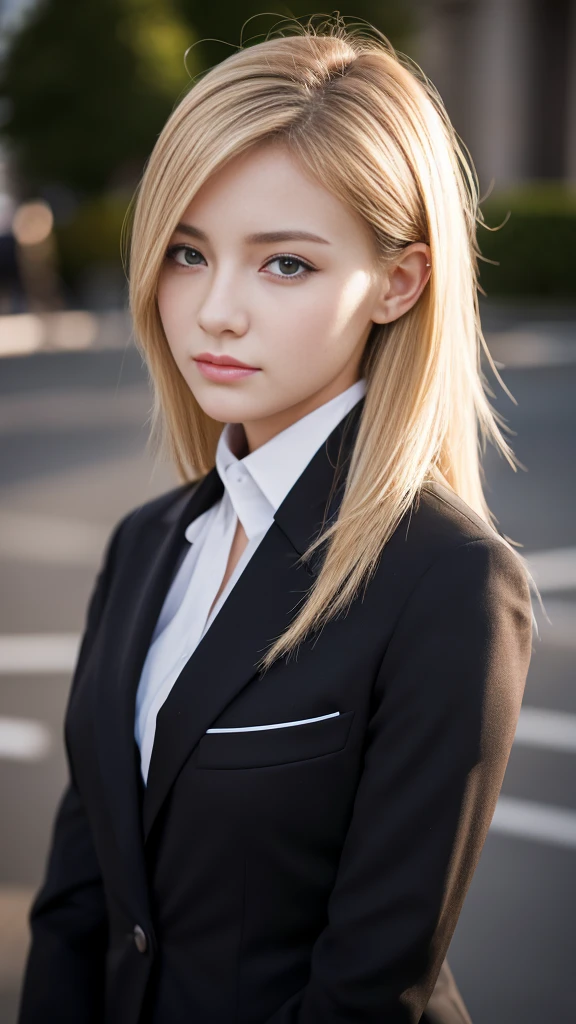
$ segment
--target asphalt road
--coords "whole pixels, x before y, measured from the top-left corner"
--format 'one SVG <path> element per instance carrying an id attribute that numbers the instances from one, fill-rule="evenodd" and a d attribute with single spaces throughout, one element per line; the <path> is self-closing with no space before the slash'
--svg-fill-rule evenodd
<path id="1" fill-rule="evenodd" d="M 135 351 L 44 354 L 0 361 L 0 817 L 4 825 L 0 854 L 0 1024 L 12 1024 L 27 941 L 26 912 L 41 878 L 55 805 L 66 781 L 61 728 L 70 675 L 65 666 L 75 637 L 82 629 L 86 604 L 105 539 L 116 520 L 130 508 L 173 485 L 175 478 L 169 465 L 155 463 L 146 445 L 150 400 L 145 374 Z M 553 626 L 541 621 L 542 639 L 536 642 L 524 700 L 526 715 L 510 759 L 499 806 L 449 951 L 449 960 L 475 1024 L 541 1024 L 576 1021 L 576 697 L 573 654 L 576 647 L 576 440 L 576 361 L 559 357 L 549 366 L 536 359 L 533 366 L 502 369 L 503 378 L 519 403 L 515 406 L 490 377 L 496 406 L 516 433 L 510 440 L 526 471 L 515 472 L 489 448 L 485 461 L 488 498 L 504 532 L 537 559 L 546 583 L 543 595 Z M 47 672 L 46 650 L 53 652 L 52 670 Z M 34 644 L 40 645 L 38 666 L 33 663 Z"/>

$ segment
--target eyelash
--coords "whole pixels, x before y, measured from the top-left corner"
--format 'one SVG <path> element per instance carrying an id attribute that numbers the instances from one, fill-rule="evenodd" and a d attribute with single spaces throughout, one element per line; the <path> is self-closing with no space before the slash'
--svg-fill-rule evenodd
<path id="1" fill-rule="evenodd" d="M 296 280 L 300 281 L 309 276 L 310 273 L 316 272 L 316 268 L 313 267 L 301 258 L 289 253 L 282 253 L 273 257 L 264 264 L 264 267 L 281 259 L 289 259 L 298 263 L 305 268 L 303 272 L 293 275 L 271 274 L 274 278 L 289 282 Z M 169 247 L 166 252 L 166 257 L 176 262 L 174 258 L 177 253 L 181 251 L 190 251 L 202 255 L 198 249 L 184 244 L 176 244 Z M 184 268 L 183 264 L 176 264 Z M 189 268 L 195 266 L 190 263 Z"/>

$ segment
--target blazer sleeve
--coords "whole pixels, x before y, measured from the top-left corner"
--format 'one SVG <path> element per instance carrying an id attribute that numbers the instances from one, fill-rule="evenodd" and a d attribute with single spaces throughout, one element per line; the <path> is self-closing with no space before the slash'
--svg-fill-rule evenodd
<path id="1" fill-rule="evenodd" d="M 56 815 L 45 879 L 30 912 L 31 941 L 21 995 L 18 1024 L 44 1024 L 48 1021 L 57 1021 L 61 1024 L 94 1024 L 103 1020 L 104 970 L 107 935 L 107 916 L 100 870 L 86 813 L 74 781 L 72 766 L 67 752 L 69 781 Z M 120 534 L 129 517 L 125 518 L 114 531 L 90 599 L 85 628 L 72 682 L 71 693 L 81 675 L 95 638 L 105 602 Z"/>
<path id="2" fill-rule="evenodd" d="M 495 810 L 518 720 L 532 648 L 532 613 L 529 587 L 523 570 L 514 554 L 497 539 L 483 538 L 465 543 L 435 561 L 420 580 L 404 608 L 384 656 L 375 684 L 373 712 L 367 731 L 364 763 L 334 886 L 328 903 L 327 924 L 314 944 L 308 983 L 265 1022 L 272 1024 L 415 1024 L 421 1019 L 444 960 Z"/>

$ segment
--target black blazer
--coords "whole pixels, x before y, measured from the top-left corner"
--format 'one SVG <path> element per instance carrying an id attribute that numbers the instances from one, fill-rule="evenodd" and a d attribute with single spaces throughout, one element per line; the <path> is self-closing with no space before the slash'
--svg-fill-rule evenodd
<path id="1" fill-rule="evenodd" d="M 65 722 L 70 782 L 57 816 L 47 875 L 31 915 L 33 939 L 23 991 L 19 1024 L 144 1024 L 416 1024 L 419 1020 L 452 1021 L 458 1017 L 425 1014 L 488 830 L 513 742 L 531 651 L 531 603 L 528 584 L 513 555 L 463 501 L 441 485 L 429 484 L 389 541 L 363 598 L 261 678 L 254 665 L 271 641 L 285 629 L 314 579 L 313 570 L 295 564 L 321 526 L 339 449 L 350 454 L 364 399 L 333 430 L 283 501 L 270 528 L 160 710 L 147 789 L 142 788 L 133 733 L 135 694 L 150 637 L 183 547 L 185 526 L 222 496 L 217 470 L 134 511 L 117 526 L 92 598 Z M 207 729 L 294 722 L 337 712 L 339 716 L 278 729 L 208 734 Z M 330 515 L 338 508 L 342 487 L 333 496 Z"/>

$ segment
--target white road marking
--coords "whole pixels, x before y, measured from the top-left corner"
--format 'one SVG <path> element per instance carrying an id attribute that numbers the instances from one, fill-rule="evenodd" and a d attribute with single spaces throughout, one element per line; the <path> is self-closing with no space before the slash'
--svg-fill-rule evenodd
<path id="1" fill-rule="evenodd" d="M 0 319 L 0 356 L 16 356 L 27 355 L 42 348 L 44 336 L 43 326 L 39 317 L 33 314 L 4 315 Z"/>
<path id="2" fill-rule="evenodd" d="M 97 315 L 83 310 L 65 310 L 38 314 L 32 313 L 11 314 L 0 316 L 0 357 L 29 355 L 37 351 L 72 350 L 84 350 L 92 348 L 108 348 L 123 349 L 130 342 L 131 324 L 127 311 L 111 311 Z"/>
<path id="3" fill-rule="evenodd" d="M 497 332 L 486 332 L 486 339 L 492 356 L 498 364 L 508 368 L 527 369 L 550 366 L 568 366 L 576 363 L 576 325 L 571 321 L 564 322 L 536 322 Z"/>
<path id="4" fill-rule="evenodd" d="M 49 729 L 41 722 L 28 719 L 5 717 L 0 717 L 0 759 L 5 759 L 29 762 L 43 760 L 52 748 L 52 738 Z"/>
<path id="5" fill-rule="evenodd" d="M 523 745 L 567 753 L 576 753 L 576 715 L 557 711 L 527 706 L 522 708 L 514 741 L 516 745 Z"/>
<path id="6" fill-rule="evenodd" d="M 0 675 L 17 675 L 21 674 L 36 675 L 69 673 L 74 669 L 79 649 L 80 637 L 76 634 L 17 634 L 0 636 Z"/>
<path id="7" fill-rule="evenodd" d="M 576 811 L 522 799 L 500 796 L 490 828 L 494 832 L 576 849 Z"/>
<path id="8" fill-rule="evenodd" d="M 551 591 L 576 589 L 576 547 L 564 547 L 527 553 L 526 557 L 531 571 L 539 588 L 542 593 Z"/>
<path id="9" fill-rule="evenodd" d="M 534 601 L 534 608 L 537 616 L 539 635 L 539 639 L 535 640 L 538 647 L 542 645 L 553 648 L 561 648 L 567 650 L 576 650 L 576 602 L 559 599 L 548 599 L 544 598 L 543 603 L 550 622 L 545 619 L 538 604 Z"/>

